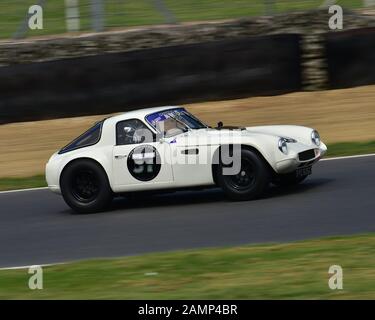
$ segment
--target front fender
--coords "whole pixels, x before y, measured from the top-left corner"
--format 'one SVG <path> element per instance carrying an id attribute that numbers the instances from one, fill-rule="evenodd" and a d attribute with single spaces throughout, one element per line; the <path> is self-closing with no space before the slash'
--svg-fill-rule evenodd
<path id="1" fill-rule="evenodd" d="M 272 169 L 276 171 L 276 156 L 275 151 L 280 152 L 277 147 L 278 137 L 268 136 L 270 135 L 259 134 L 255 133 L 250 135 L 245 132 L 240 135 L 229 136 L 225 136 L 221 138 L 220 144 L 216 148 L 213 158 L 213 164 L 218 162 L 219 149 L 224 145 L 237 145 L 246 146 L 257 151 L 271 167 Z"/>

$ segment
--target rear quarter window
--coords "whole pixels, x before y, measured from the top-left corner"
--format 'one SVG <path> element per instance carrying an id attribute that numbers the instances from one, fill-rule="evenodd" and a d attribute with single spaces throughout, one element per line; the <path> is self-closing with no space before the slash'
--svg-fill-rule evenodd
<path id="1" fill-rule="evenodd" d="M 59 151 L 59 154 L 65 153 L 71 151 L 81 148 L 90 146 L 95 144 L 98 143 L 101 137 L 102 127 L 104 120 L 97 123 L 96 124 L 70 143 Z"/>

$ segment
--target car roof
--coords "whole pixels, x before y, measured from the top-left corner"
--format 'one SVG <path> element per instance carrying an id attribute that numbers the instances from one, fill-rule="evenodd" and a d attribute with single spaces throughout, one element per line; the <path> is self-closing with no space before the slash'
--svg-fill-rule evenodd
<path id="1" fill-rule="evenodd" d="M 142 109 L 134 110 L 119 114 L 111 117 L 106 120 L 111 120 L 115 122 L 121 121 L 123 120 L 136 118 L 139 119 L 144 120 L 145 116 L 146 116 L 153 113 L 166 110 L 180 108 L 184 108 L 181 106 L 163 106 L 159 107 L 145 108 Z"/>

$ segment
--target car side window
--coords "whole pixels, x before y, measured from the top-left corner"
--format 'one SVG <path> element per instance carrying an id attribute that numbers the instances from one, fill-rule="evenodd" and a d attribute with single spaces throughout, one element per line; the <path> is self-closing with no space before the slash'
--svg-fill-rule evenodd
<path id="1" fill-rule="evenodd" d="M 70 143 L 59 151 L 59 154 L 61 154 L 81 148 L 93 145 L 99 142 L 99 141 L 101 137 L 101 133 L 102 127 L 104 120 L 97 123 L 96 124 Z"/>
<path id="2" fill-rule="evenodd" d="M 116 128 L 116 145 L 123 145 L 145 143 L 149 143 L 155 141 L 155 138 L 153 133 L 141 120 L 137 119 L 131 119 L 129 120 L 125 120 L 117 123 Z"/>

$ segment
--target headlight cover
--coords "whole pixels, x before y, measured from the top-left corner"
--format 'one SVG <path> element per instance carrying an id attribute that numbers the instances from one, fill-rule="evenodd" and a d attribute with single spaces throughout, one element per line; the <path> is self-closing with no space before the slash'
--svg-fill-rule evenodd
<path id="1" fill-rule="evenodd" d="M 280 138 L 278 142 L 278 147 L 281 152 L 285 154 L 289 153 L 288 152 L 287 142 L 285 138 Z"/>
<path id="2" fill-rule="evenodd" d="M 283 137 L 284 140 L 288 143 L 297 143 L 297 140 L 293 139 L 294 138 L 289 138 Z"/>
<path id="3" fill-rule="evenodd" d="M 313 130 L 311 134 L 311 139 L 313 143 L 317 146 L 321 146 L 320 145 L 321 142 L 319 133 L 315 130 Z"/>

